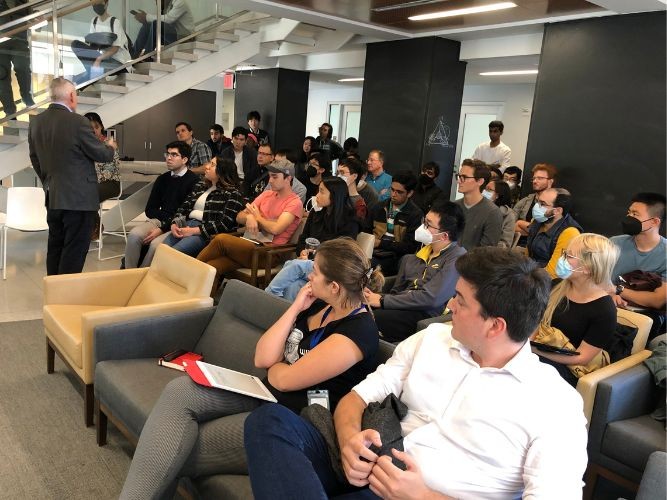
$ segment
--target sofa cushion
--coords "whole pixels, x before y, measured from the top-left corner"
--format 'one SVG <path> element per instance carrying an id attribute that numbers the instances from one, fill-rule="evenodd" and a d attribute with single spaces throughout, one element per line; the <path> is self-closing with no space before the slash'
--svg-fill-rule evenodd
<path id="1" fill-rule="evenodd" d="M 112 360 L 99 362 L 96 366 L 95 379 L 95 394 L 102 404 L 112 409 L 114 416 L 125 424 L 128 430 L 138 438 L 146 420 L 166 384 L 177 377 L 186 375 L 180 371 L 158 366 L 155 358 L 148 359 Z"/>
<path id="2" fill-rule="evenodd" d="M 195 479 L 192 482 L 200 498 L 219 498 L 229 500 L 245 500 L 253 498 L 249 477 L 245 475 L 215 475 Z"/>
<path id="3" fill-rule="evenodd" d="M 47 333 L 64 352 L 63 353 L 78 367 L 82 368 L 82 315 L 89 312 L 104 310 L 115 309 L 117 306 L 83 305 L 69 305 L 53 304 L 44 306 L 43 311 L 43 322 Z"/>
<path id="4" fill-rule="evenodd" d="M 655 420 L 649 415 L 644 415 L 634 418 L 616 421 L 608 424 L 604 434 L 602 445 L 602 454 L 630 467 L 641 474 L 645 467 L 649 457 L 654 451 L 665 451 L 665 431 L 664 424 Z M 632 442 L 632 446 L 627 445 Z"/>

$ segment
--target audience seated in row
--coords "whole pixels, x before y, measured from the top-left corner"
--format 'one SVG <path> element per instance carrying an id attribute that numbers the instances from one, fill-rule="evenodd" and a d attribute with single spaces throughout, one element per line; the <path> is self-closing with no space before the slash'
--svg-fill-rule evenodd
<path id="1" fill-rule="evenodd" d="M 512 204 L 511 195 L 511 189 L 508 183 L 501 180 L 491 180 L 482 193 L 484 197 L 496 204 L 500 211 L 502 216 L 502 227 L 501 236 L 497 246 L 504 248 L 511 248 L 514 240 L 516 217 L 514 212 L 511 208 Z"/>

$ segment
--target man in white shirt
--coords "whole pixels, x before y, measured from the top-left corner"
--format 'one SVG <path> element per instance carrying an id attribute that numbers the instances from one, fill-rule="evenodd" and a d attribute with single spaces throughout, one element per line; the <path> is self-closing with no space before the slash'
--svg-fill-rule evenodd
<path id="1" fill-rule="evenodd" d="M 191 11 L 185 0 L 162 0 L 162 6 L 160 20 L 163 23 L 161 27 L 161 37 L 163 46 L 171 43 L 192 33 L 195 28 L 195 22 Z M 136 20 L 142 24 L 134 48 L 137 57 L 145 53 L 155 50 L 157 32 L 156 28 L 157 16 L 153 13 L 148 13 L 142 10 L 139 10 L 133 13 Z"/>
<path id="2" fill-rule="evenodd" d="M 329 461 L 327 445 L 319 431 L 311 424 L 278 405 L 264 405 L 250 415 L 245 423 L 245 444 L 254 498 L 295 498 L 305 491 L 310 499 L 352 492 L 351 498 L 424 498 L 547 499 L 581 498 L 582 478 L 587 462 L 587 433 L 581 398 L 550 366 L 543 365 L 531 351 L 528 339 L 537 327 L 548 300 L 551 279 L 525 256 L 494 247 L 475 248 L 457 260 L 456 268 L 460 276 L 455 295 L 448 306 L 452 312 L 452 325 L 434 324 L 398 345 L 393 356 L 340 401 L 333 416 L 346 484 L 337 479 Z M 406 465 L 405 471 L 395 466 L 390 455 L 378 456 L 372 449 L 379 449 L 382 440 L 377 430 L 361 428 L 362 414 L 369 403 L 382 401 L 393 392 L 409 409 L 400 424 L 404 451 L 391 450 L 391 455 Z"/>
<path id="3" fill-rule="evenodd" d="M 485 142 L 478 145 L 473 154 L 473 159 L 481 160 L 490 167 L 496 166 L 502 170 L 510 166 L 511 150 L 507 145 L 499 140 L 504 130 L 504 125 L 502 121 L 495 120 L 489 123 L 489 134 L 490 142 Z"/>
<path id="4" fill-rule="evenodd" d="M 130 61 L 131 57 L 128 47 L 128 41 L 121 21 L 108 13 L 108 0 L 95 2 L 92 7 L 97 15 L 91 22 L 89 33 L 110 33 L 116 35 L 110 45 L 102 45 L 74 40 L 71 45 L 72 50 L 84 66 L 85 71 L 73 78 L 75 84 L 81 83 L 97 76 L 101 76 L 104 72 L 122 65 Z"/>

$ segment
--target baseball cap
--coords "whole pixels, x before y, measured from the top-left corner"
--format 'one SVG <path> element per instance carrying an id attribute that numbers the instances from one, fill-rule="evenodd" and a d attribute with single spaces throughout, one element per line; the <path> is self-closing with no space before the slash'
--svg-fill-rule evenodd
<path id="1" fill-rule="evenodd" d="M 295 174 L 294 165 L 293 163 L 285 159 L 279 159 L 274 161 L 266 167 L 269 172 L 280 173 L 284 174 L 285 176 L 289 176 L 294 177 Z"/>

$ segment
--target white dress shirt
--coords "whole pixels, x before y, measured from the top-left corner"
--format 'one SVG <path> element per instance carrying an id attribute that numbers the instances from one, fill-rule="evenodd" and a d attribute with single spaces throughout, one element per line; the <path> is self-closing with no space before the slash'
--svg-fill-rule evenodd
<path id="1" fill-rule="evenodd" d="M 501 170 L 503 170 L 509 166 L 510 166 L 511 150 L 508 146 L 501 141 L 499 143 L 496 147 L 491 147 L 490 142 L 485 142 L 478 145 L 473 154 L 473 159 L 481 160 L 488 165 L 499 165 Z"/>
<path id="2" fill-rule="evenodd" d="M 578 393 L 559 376 L 554 368 L 540 362 L 531 351 L 528 342 L 504 368 L 482 368 L 472 359 L 470 350 L 451 337 L 451 325 L 436 323 L 398 344 L 393 357 L 353 389 L 367 403 L 381 401 L 390 393 L 397 394 L 410 410 L 401 423 L 405 449 L 419 464 L 426 484 L 429 488 L 458 499 L 512 499 L 522 496 L 527 499 L 576 499 L 582 496 L 582 479 L 587 463 L 587 434 L 582 401 Z"/>

